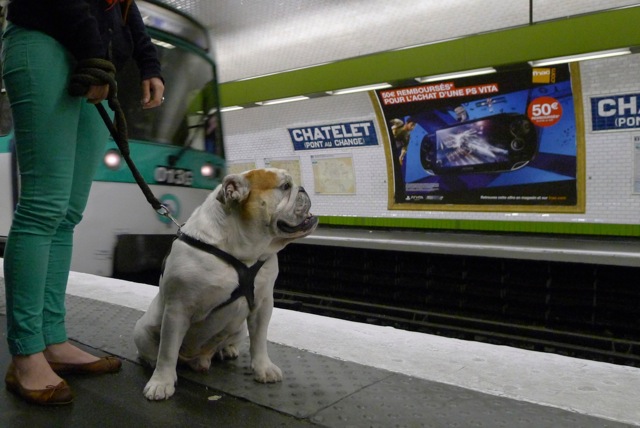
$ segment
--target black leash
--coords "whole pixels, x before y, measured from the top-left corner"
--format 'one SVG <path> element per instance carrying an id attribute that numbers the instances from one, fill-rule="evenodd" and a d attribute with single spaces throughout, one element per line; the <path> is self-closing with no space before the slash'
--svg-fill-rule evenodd
<path id="1" fill-rule="evenodd" d="M 127 133 L 127 126 L 124 113 L 117 97 L 117 83 L 115 79 L 115 68 L 111 62 L 103 59 L 89 59 L 80 62 L 71 78 L 68 92 L 73 96 L 82 96 L 86 94 L 90 85 L 98 85 L 109 84 L 108 106 L 116 113 L 113 123 L 102 103 L 94 104 L 118 147 L 134 178 L 148 202 L 157 213 L 170 219 L 179 227 L 181 226 L 171 214 L 168 208 L 157 199 L 140 173 L 130 156 L 130 151 Z"/>

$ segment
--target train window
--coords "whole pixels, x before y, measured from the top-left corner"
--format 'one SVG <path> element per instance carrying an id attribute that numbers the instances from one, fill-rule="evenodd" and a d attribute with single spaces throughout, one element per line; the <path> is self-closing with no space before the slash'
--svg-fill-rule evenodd
<path id="1" fill-rule="evenodd" d="M 118 96 L 127 120 L 129 138 L 138 140 L 183 146 L 204 150 L 223 156 L 221 143 L 215 73 L 212 63 L 201 56 L 168 43 L 156 41 L 165 82 L 165 102 L 161 107 L 142 111 L 140 105 L 141 93 L 139 71 L 132 60 L 118 74 Z"/>

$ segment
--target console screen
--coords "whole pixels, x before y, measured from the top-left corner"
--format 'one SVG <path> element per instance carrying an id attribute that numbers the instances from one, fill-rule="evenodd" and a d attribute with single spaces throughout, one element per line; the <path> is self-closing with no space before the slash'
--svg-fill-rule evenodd
<path id="1" fill-rule="evenodd" d="M 461 124 L 454 127 L 436 130 L 437 156 L 436 160 L 438 168 L 448 168 L 509 162 L 509 152 L 506 145 L 499 142 L 506 142 L 504 136 L 493 135 L 498 131 L 494 129 L 490 120 L 481 120 L 476 122 Z"/>

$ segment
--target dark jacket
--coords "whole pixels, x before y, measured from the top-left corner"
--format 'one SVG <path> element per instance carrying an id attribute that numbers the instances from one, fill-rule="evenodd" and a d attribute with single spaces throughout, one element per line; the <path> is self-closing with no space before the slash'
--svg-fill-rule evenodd
<path id="1" fill-rule="evenodd" d="M 128 2 L 120 0 L 10 0 L 7 18 L 11 23 L 48 34 L 62 44 L 76 60 L 98 58 L 111 60 L 118 70 L 132 55 L 136 62 L 143 80 L 153 77 L 162 77 L 156 49 L 147 33 L 139 11 L 134 1 L 126 11 Z M 126 12 L 126 23 L 124 16 L 123 11 Z"/>

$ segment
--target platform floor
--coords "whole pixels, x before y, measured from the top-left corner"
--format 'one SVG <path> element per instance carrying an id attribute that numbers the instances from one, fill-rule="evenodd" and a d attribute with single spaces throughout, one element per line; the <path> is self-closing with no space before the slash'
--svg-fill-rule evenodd
<path id="1" fill-rule="evenodd" d="M 640 426 L 640 370 L 633 368 L 400 331 L 390 328 L 365 325 L 276 309 L 270 329 L 269 344 L 271 359 L 285 372 L 283 383 L 264 385 L 253 382 L 246 348 L 237 361 L 214 363 L 208 375 L 179 370 L 179 382 L 175 397 L 167 401 L 150 403 L 142 396 L 142 389 L 151 372 L 139 364 L 131 336 L 133 326 L 156 291 L 155 287 L 74 273 L 70 280 L 67 301 L 69 334 L 72 340 L 99 353 L 114 354 L 126 360 L 119 374 L 94 377 L 69 377 L 68 381 L 78 396 L 73 405 L 59 408 L 42 408 L 25 404 L 4 389 L 0 389 L 0 427 L 94 427 L 198 426 L 283 427 L 313 426 L 332 427 L 619 427 Z M 0 356 L 0 372 L 4 373 L 10 359 L 4 344 Z M 0 314 L 4 314 L 4 286 L 0 283 Z M 0 316 L 2 340 L 6 345 L 5 316 Z"/>

